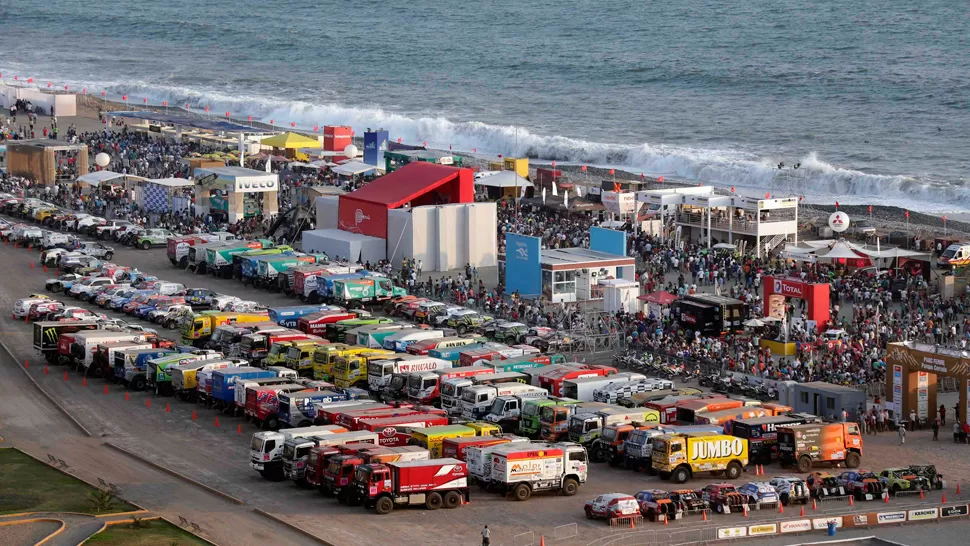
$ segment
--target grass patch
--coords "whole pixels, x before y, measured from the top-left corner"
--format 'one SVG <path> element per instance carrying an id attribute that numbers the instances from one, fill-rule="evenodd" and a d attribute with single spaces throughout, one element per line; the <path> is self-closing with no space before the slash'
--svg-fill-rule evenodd
<path id="1" fill-rule="evenodd" d="M 133 511 L 137 508 L 119 499 L 114 499 L 100 512 L 95 512 L 95 504 L 91 502 L 91 496 L 98 490 L 83 482 L 39 462 L 16 449 L 0 449 L 0 515 L 12 513 L 50 511 L 54 512 L 109 513 Z"/>
<path id="2" fill-rule="evenodd" d="M 154 520 L 141 523 L 142 527 L 137 529 L 125 524 L 109 525 L 104 531 L 91 537 L 85 544 L 96 544 L 100 546 L 200 546 L 209 544 L 188 533 L 164 520 Z"/>

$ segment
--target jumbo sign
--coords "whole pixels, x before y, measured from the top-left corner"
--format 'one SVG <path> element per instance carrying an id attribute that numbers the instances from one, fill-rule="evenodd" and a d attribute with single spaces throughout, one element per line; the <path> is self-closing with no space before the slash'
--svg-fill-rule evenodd
<path id="1" fill-rule="evenodd" d="M 727 439 L 708 441 L 697 441 L 692 444 L 690 457 L 690 461 L 699 460 L 714 459 L 741 456 L 744 452 L 744 441 L 740 438 Z"/>

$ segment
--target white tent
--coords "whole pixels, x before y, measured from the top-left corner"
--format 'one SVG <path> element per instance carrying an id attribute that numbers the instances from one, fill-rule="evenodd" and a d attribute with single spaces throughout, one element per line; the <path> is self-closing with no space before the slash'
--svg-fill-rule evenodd
<path id="1" fill-rule="evenodd" d="M 877 250 L 859 249 L 857 250 L 873 258 L 887 258 L 892 259 L 914 257 L 919 257 L 923 259 L 927 258 L 927 254 L 903 249 L 897 247 L 881 250 Z"/>
<path id="2" fill-rule="evenodd" d="M 145 178 L 132 175 L 123 174 L 110 171 L 97 171 L 82 175 L 77 178 L 77 182 L 85 183 L 94 186 L 99 186 L 103 183 L 108 183 L 117 180 L 123 180 L 127 179 L 145 181 Z"/>
<path id="3" fill-rule="evenodd" d="M 819 258 L 834 259 L 857 259 L 862 257 L 854 251 L 849 245 L 842 241 L 838 241 L 826 254 L 818 255 Z M 819 250 L 815 252 L 822 252 Z"/>
<path id="4" fill-rule="evenodd" d="M 169 177 L 169 178 L 147 180 L 148 183 L 155 184 L 172 188 L 194 186 L 194 181 L 182 178 Z"/>
<path id="5" fill-rule="evenodd" d="M 507 188 L 513 187 L 528 188 L 533 187 L 533 184 L 528 180 L 520 176 L 513 171 L 501 171 L 499 173 L 478 178 L 474 182 L 475 186 Z"/>
<path id="6" fill-rule="evenodd" d="M 340 175 L 349 176 L 353 176 L 363 174 L 376 169 L 375 166 L 359 162 L 351 161 L 332 168 L 332 172 Z"/>
<path id="7" fill-rule="evenodd" d="M 357 234 L 337 229 L 318 229 L 302 233 L 302 252 L 326 253 L 332 260 L 339 256 L 341 260 L 346 260 L 354 263 L 358 261 L 376 263 L 386 258 L 386 241 L 380 238 Z"/>

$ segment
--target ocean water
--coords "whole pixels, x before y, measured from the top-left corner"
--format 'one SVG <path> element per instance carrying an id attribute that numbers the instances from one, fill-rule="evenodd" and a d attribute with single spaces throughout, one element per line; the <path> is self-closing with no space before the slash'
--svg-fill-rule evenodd
<path id="1" fill-rule="evenodd" d="M 3 0 L 0 4 L 0 71 L 7 82 L 14 74 L 117 97 L 192 106 L 306 128 L 329 123 L 388 129 L 394 139 L 481 154 L 526 154 L 539 159 L 618 167 L 651 175 L 736 186 L 741 190 L 848 203 L 895 204 L 921 210 L 970 211 L 970 12 L 966 3 L 941 0 L 906 3 L 830 0 L 719 2 L 532 0 L 526 2 L 348 1 L 90 0 Z"/>

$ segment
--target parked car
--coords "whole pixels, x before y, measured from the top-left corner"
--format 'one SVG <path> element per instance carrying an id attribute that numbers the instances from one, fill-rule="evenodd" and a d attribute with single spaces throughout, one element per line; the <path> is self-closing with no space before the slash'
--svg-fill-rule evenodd
<path id="1" fill-rule="evenodd" d="M 835 476 L 826 472 L 814 472 L 809 475 L 806 480 L 810 493 L 813 498 L 820 498 L 842 496 L 847 495 L 845 487 L 840 485 Z"/>
<path id="2" fill-rule="evenodd" d="M 939 490 L 944 489 L 946 485 L 943 475 L 938 473 L 935 465 L 910 465 L 908 468 L 909 471 L 927 480 L 932 488 Z"/>
<path id="3" fill-rule="evenodd" d="M 137 237 L 135 246 L 142 249 L 146 250 L 154 246 L 166 246 L 169 238 L 175 236 L 175 234 L 169 230 L 156 228 L 147 230 L 145 233 Z"/>
<path id="4" fill-rule="evenodd" d="M 114 255 L 113 248 L 98 242 L 84 242 L 78 249 L 78 251 L 86 255 L 110 261 Z"/>
<path id="5" fill-rule="evenodd" d="M 895 495 L 904 492 L 926 490 L 930 489 L 929 481 L 913 472 L 908 468 L 888 468 L 879 473 L 879 479 L 887 491 Z"/>
<path id="6" fill-rule="evenodd" d="M 667 491 L 656 489 L 650 490 L 641 490 L 634 495 L 640 506 L 640 510 L 642 515 L 651 521 L 656 521 L 660 520 L 662 516 L 669 520 L 676 520 L 684 516 L 684 509 L 679 501 L 675 501 Z"/>
<path id="7" fill-rule="evenodd" d="M 621 493 L 609 493 L 600 495 L 585 503 L 584 508 L 587 519 L 601 518 L 609 520 L 617 518 L 627 518 L 640 515 L 640 507 L 638 502 L 633 496 Z"/>
<path id="8" fill-rule="evenodd" d="M 804 480 L 798 477 L 788 476 L 773 477 L 768 483 L 774 487 L 783 506 L 787 506 L 793 502 L 798 503 L 807 504 L 810 499 L 809 489 Z"/>
<path id="9" fill-rule="evenodd" d="M 686 513 L 691 514 L 698 513 L 710 510 L 710 505 L 698 491 L 687 489 L 682 490 L 676 490 L 670 491 L 671 499 L 680 503 L 682 508 Z"/>
<path id="10" fill-rule="evenodd" d="M 779 501 L 779 497 L 774 487 L 767 482 L 749 482 L 744 484 L 737 489 L 739 493 L 746 496 L 749 505 L 753 504 L 758 506 L 769 505 L 777 505 Z"/>
<path id="11" fill-rule="evenodd" d="M 527 325 L 518 322 L 502 321 L 492 321 L 484 328 L 484 334 L 488 337 L 496 341 L 508 344 L 515 344 L 523 342 L 529 329 Z"/>
<path id="12" fill-rule="evenodd" d="M 718 484 L 711 484 L 705 487 L 701 490 L 702 496 L 717 513 L 727 513 L 742 511 L 742 506 L 747 504 L 747 497 L 739 492 L 734 485 L 726 483 L 720 483 Z"/>

